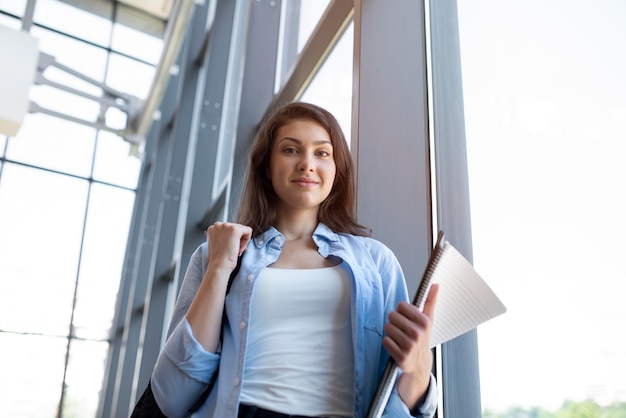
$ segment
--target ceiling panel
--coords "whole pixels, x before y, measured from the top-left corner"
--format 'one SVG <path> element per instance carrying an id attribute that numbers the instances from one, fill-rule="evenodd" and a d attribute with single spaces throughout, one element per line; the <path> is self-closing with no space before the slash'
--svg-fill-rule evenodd
<path id="1" fill-rule="evenodd" d="M 160 18 L 160 19 L 167 20 L 171 12 L 173 0 L 117 0 L 121 3 L 134 7 L 147 13 Z"/>

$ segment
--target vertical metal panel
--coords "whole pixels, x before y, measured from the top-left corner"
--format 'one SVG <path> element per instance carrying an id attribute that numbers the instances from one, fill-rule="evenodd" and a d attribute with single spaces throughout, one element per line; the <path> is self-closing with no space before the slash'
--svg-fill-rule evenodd
<path id="1" fill-rule="evenodd" d="M 440 228 L 444 230 L 447 238 L 468 260 L 472 261 L 472 245 L 464 113 L 458 25 L 456 0 L 439 0 L 430 2 L 431 43 L 434 134 L 437 195 L 437 216 Z M 481 417 L 481 411 L 476 330 L 463 335 L 441 347 L 441 363 L 442 371 L 441 382 L 443 393 L 443 411 L 445 417 Z"/>
<path id="2" fill-rule="evenodd" d="M 180 77 L 171 77 L 161 109 L 163 120 L 154 125 L 148 138 L 152 142 L 149 146 L 153 151 L 149 158 L 147 174 L 142 177 L 137 194 L 146 198 L 137 204 L 134 216 L 132 233 L 137 237 L 130 240 L 136 248 L 128 248 L 127 260 L 132 257 L 132 266 L 128 264 L 123 279 L 124 287 L 121 288 L 118 325 L 123 322 L 122 334 L 115 339 L 111 352 L 111 369 L 106 384 L 107 391 L 101 416 L 127 416 L 134 405 L 137 392 L 141 392 L 146 384 L 159 351 L 163 324 L 163 313 L 169 285 L 155 279 L 167 273 L 172 257 L 172 249 L 182 197 L 182 185 L 192 129 L 195 101 L 195 91 L 199 70 L 197 57 L 202 49 L 207 13 L 207 3 L 196 9 L 183 50 L 179 59 Z"/>
<path id="3" fill-rule="evenodd" d="M 292 70 L 292 66 L 295 62 L 298 54 L 298 36 L 300 25 L 301 0 L 290 0 L 282 4 L 284 20 L 282 30 L 282 35 L 279 41 L 283 43 L 278 47 L 281 53 L 278 57 L 280 64 L 279 68 L 280 72 L 276 88 L 280 88 Z"/>
<path id="4" fill-rule="evenodd" d="M 425 266 L 432 244 L 430 173 L 424 25 L 424 6 L 421 1 L 401 0 L 386 2 L 375 0 L 356 0 L 354 13 L 355 51 L 353 123 L 353 149 L 358 167 L 358 214 L 360 222 L 373 229 L 373 237 L 385 243 L 396 253 L 406 275 L 410 292 L 414 292 Z"/>
<path id="5" fill-rule="evenodd" d="M 160 189 L 165 177 L 165 165 L 168 153 L 162 150 L 167 147 L 167 141 L 163 139 L 162 132 L 154 132 L 153 158 L 148 171 L 142 179 L 142 184 L 138 189 L 139 196 L 143 197 L 143 201 L 135 203 L 141 207 L 141 211 L 135 211 L 133 223 L 138 228 L 133 228 L 133 232 L 137 234 L 136 247 L 127 251 L 127 259 L 130 255 L 130 251 L 134 251 L 132 265 L 128 265 L 128 270 L 124 272 L 123 279 L 125 295 L 121 294 L 117 297 L 124 299 L 125 303 L 119 307 L 121 327 L 115 340 L 117 356 L 115 367 L 117 373 L 109 376 L 107 386 L 111 388 L 110 400 L 110 415 L 103 416 L 119 416 L 117 410 L 120 405 L 120 391 L 131 392 L 132 378 L 127 378 L 124 382 L 123 377 L 133 372 L 135 355 L 137 351 L 138 343 L 136 336 L 140 334 L 143 302 L 147 289 L 147 281 L 142 271 L 149 268 L 149 262 L 153 247 L 156 228 L 156 209 L 159 205 L 160 195 L 153 192 L 153 188 Z"/>
<path id="6" fill-rule="evenodd" d="M 205 85 L 201 107 L 201 121 L 194 159 L 194 165 L 189 192 L 186 224 L 178 226 L 184 234 L 182 244 L 177 246 L 175 253 L 179 261 L 175 275 L 174 292 L 169 296 L 167 312 L 171 312 L 191 255 L 198 245 L 205 240 L 203 232 L 207 225 L 219 219 L 208 219 L 212 208 L 216 204 L 213 187 L 215 175 L 218 144 L 220 133 L 223 128 L 224 106 L 229 67 L 229 56 L 231 50 L 235 19 L 242 17 L 236 15 L 235 1 L 217 1 L 215 17 L 210 29 L 210 36 L 207 43 L 207 68 L 205 78 Z M 170 322 L 167 315 L 164 325 L 166 328 Z"/>
<path id="7" fill-rule="evenodd" d="M 138 187 L 136 196 L 126 249 L 125 257 L 116 304 L 115 313 L 112 326 L 111 339 L 101 394 L 99 401 L 98 417 L 105 417 L 114 416 L 114 398 L 116 390 L 116 381 L 119 370 L 119 363 L 124 341 L 124 328 L 129 301 L 134 291 L 136 265 L 141 249 L 141 236 L 144 226 L 143 215 L 150 200 L 150 188 L 145 186 L 151 182 L 154 175 L 154 163 L 157 135 L 160 130 L 160 123 L 156 122 L 147 137 L 145 152 L 146 163 L 143 164 L 139 182 L 144 187 Z"/>
<path id="8" fill-rule="evenodd" d="M 199 126 L 199 109 L 203 72 L 199 58 L 203 52 L 203 41 L 205 36 L 209 2 L 196 6 L 188 31 L 184 48 L 181 52 L 180 63 L 182 82 L 177 102 L 177 109 L 173 119 L 172 131 L 168 141 L 166 175 L 161 189 L 153 191 L 159 193 L 160 201 L 157 207 L 156 227 L 153 250 L 145 267 L 140 273 L 139 280 L 147 282 L 140 332 L 129 336 L 128 342 L 137 342 L 137 353 L 128 352 L 126 362 L 128 366 L 123 370 L 121 381 L 125 383 L 132 382 L 128 392 L 128 400 L 120 395 L 117 412 L 123 411 L 124 406 L 133 407 L 136 399 L 146 385 L 161 347 L 165 308 L 170 286 L 170 281 L 159 279 L 167 276 L 173 259 L 176 231 L 186 203 L 184 186 L 188 178 L 190 155 L 194 155 Z"/>
<path id="9" fill-rule="evenodd" d="M 248 150 L 257 128 L 273 97 L 274 83 L 276 71 L 281 1 L 272 0 L 258 0 L 252 2 L 245 51 L 245 67 L 243 71 L 241 98 L 236 129 L 236 140 L 228 207 L 229 218 L 232 219 L 240 197 L 247 160 Z"/>

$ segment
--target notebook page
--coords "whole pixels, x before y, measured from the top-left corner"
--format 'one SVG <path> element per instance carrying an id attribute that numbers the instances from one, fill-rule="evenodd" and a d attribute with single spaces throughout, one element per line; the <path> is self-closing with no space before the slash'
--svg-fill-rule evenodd
<path id="1" fill-rule="evenodd" d="M 450 340 L 468 331 L 489 320 L 506 312 L 506 308 L 500 300 L 461 253 L 448 243 L 446 242 L 444 252 L 433 274 L 432 282 L 440 284 L 439 292 L 436 307 L 430 345 L 432 347 Z"/>

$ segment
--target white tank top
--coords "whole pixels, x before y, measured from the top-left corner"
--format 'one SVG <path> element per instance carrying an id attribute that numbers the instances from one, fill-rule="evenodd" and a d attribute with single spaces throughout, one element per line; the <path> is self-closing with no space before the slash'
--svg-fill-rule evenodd
<path id="1" fill-rule="evenodd" d="M 354 379 L 354 361 L 350 313 L 351 285 L 349 273 L 340 265 L 335 267 L 302 270 L 266 268 L 260 274 L 255 285 L 251 302 L 250 319 L 242 390 L 240 402 L 283 413 L 295 415 L 353 417 Z"/>

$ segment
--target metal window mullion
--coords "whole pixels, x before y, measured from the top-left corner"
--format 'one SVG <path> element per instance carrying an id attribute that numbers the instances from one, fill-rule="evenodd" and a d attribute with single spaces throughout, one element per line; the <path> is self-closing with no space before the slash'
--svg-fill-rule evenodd
<path id="1" fill-rule="evenodd" d="M 242 17 L 236 14 L 235 1 L 218 1 L 215 10 L 215 18 L 211 26 L 209 41 L 207 45 L 207 64 L 205 88 L 203 94 L 202 106 L 200 111 L 202 127 L 196 146 L 193 174 L 191 181 L 186 220 L 186 224 L 179 226 L 184 233 L 181 244 L 176 246 L 175 251 L 179 260 L 174 276 L 174 286 L 175 292 L 170 295 L 166 308 L 166 312 L 171 312 L 181 285 L 188 261 L 199 244 L 205 240 L 203 232 L 209 223 L 216 222 L 217 218 L 206 219 L 207 213 L 211 212 L 216 201 L 221 199 L 212 197 L 216 192 L 213 188 L 214 180 L 217 175 L 218 142 L 221 132 L 225 129 L 223 120 L 226 86 L 229 76 L 229 56 L 235 29 L 235 19 Z M 165 322 L 164 329 L 168 328 L 168 321 Z"/>
<path id="2" fill-rule="evenodd" d="M 126 353 L 125 346 L 130 318 L 133 314 L 135 307 L 133 302 L 137 284 L 136 280 L 138 269 L 146 241 L 145 232 L 147 225 L 147 212 L 150 205 L 154 203 L 155 196 L 151 192 L 152 186 L 156 181 L 154 177 L 163 172 L 159 168 L 159 156 L 163 157 L 163 153 L 159 153 L 158 142 L 161 132 L 160 126 L 157 122 L 148 136 L 144 157 L 146 161 L 143 165 L 138 185 L 126 249 L 125 257 L 112 327 L 111 343 L 108 356 L 106 374 L 99 403 L 98 417 L 116 417 L 117 393 L 120 388 L 118 382 L 124 364 L 122 360 Z"/>
<path id="3" fill-rule="evenodd" d="M 388 245 L 396 254 L 404 270 L 410 293 L 415 291 L 432 247 L 431 200 L 424 25 L 424 9 L 422 1 L 402 0 L 383 2 L 376 0 L 356 0 L 354 6 L 354 88 L 352 134 L 352 150 L 357 163 L 358 199 L 358 221 L 373 229 L 373 236 Z"/>
<path id="4" fill-rule="evenodd" d="M 237 135 L 232 139 L 236 141 L 233 152 L 232 173 L 227 204 L 227 216 L 232 220 L 241 192 L 241 186 L 246 168 L 248 150 L 255 133 L 260 122 L 267 111 L 274 96 L 274 84 L 277 62 L 281 1 L 267 0 L 251 2 L 247 33 L 246 38 L 243 76 L 241 80 L 240 93 L 241 97 L 234 128 Z"/>
<path id="5" fill-rule="evenodd" d="M 327 8 L 304 47 L 300 52 L 296 61 L 293 65 L 278 92 L 266 110 L 270 111 L 276 107 L 294 100 L 302 94 L 313 78 L 316 72 L 350 23 L 353 12 L 352 2 L 343 0 L 331 0 Z"/>
<path id="6" fill-rule="evenodd" d="M 456 0 L 437 0 L 429 3 L 430 15 L 433 121 L 437 193 L 437 216 L 439 229 L 444 230 L 447 238 L 471 263 L 472 259 L 472 242 L 464 112 L 460 54 L 459 35 Z M 439 354 L 441 367 L 440 385 L 443 393 L 443 416 L 447 418 L 476 417 L 481 416 L 480 384 L 478 359 L 477 332 L 473 330 L 441 346 Z"/>

